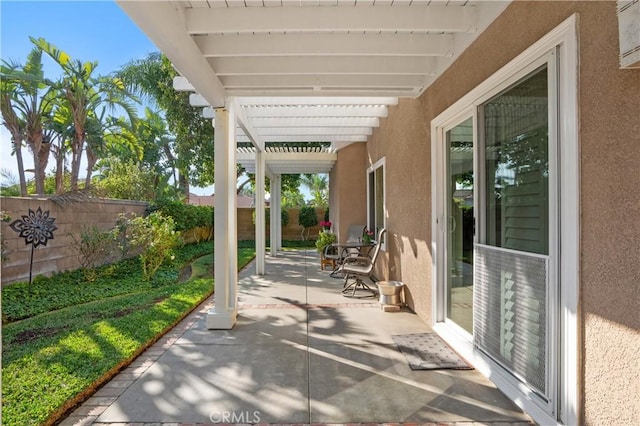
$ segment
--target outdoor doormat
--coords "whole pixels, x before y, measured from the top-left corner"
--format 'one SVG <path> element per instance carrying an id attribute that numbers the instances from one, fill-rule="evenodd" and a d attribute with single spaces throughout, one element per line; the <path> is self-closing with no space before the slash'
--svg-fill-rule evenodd
<path id="1" fill-rule="evenodd" d="M 461 358 L 437 335 L 433 333 L 417 333 L 419 334 L 393 335 L 392 338 L 407 360 L 411 369 L 416 370 L 453 369 L 466 370 L 474 369 Z"/>

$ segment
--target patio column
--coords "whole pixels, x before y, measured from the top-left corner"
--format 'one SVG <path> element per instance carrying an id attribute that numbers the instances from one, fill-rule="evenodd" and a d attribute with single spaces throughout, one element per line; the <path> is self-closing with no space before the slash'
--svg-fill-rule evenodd
<path id="1" fill-rule="evenodd" d="M 272 257 L 277 257 L 280 241 L 280 235 L 279 231 L 281 224 L 281 175 L 275 173 L 270 180 L 270 190 L 271 194 L 270 207 L 270 253 Z"/>
<path id="2" fill-rule="evenodd" d="M 255 205 L 255 225 L 256 263 L 256 273 L 259 275 L 265 275 L 265 245 L 266 247 L 265 236 L 266 231 L 265 224 L 265 164 L 263 151 L 257 151 L 255 158 L 255 179 L 256 183 L 255 196 L 256 200 Z"/>
<path id="3" fill-rule="evenodd" d="M 215 113 L 215 134 L 214 138 L 215 160 L 215 169 L 214 173 L 215 183 L 214 228 L 215 302 L 213 308 L 207 313 L 206 324 L 208 329 L 232 329 L 237 319 L 237 231 L 236 208 L 236 136 L 235 131 L 236 127 L 233 103 L 229 103 L 226 108 L 216 108 Z"/>

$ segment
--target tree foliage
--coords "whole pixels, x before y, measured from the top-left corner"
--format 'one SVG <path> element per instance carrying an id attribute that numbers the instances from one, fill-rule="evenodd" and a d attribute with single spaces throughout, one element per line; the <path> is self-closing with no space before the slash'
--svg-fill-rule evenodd
<path id="1" fill-rule="evenodd" d="M 84 185 L 86 190 L 90 187 L 93 169 L 98 159 L 115 152 L 130 151 L 141 157 L 141 150 L 132 131 L 136 118 L 134 105 L 137 100 L 131 93 L 127 92 L 121 80 L 112 76 L 96 76 L 95 71 L 98 64 L 92 61 L 84 62 L 72 58 L 65 52 L 43 39 L 29 38 L 34 46 L 28 55 L 25 65 L 3 61 L 0 78 L 1 83 L 0 104 L 2 111 L 2 124 L 11 132 L 13 152 L 16 156 L 20 181 L 21 194 L 26 195 L 28 191 L 22 155 L 22 147 L 24 142 L 33 156 L 35 193 L 45 193 L 46 171 L 51 154 L 56 159 L 55 192 L 59 194 L 66 190 L 64 175 L 67 156 L 71 156 L 70 190 L 79 190 L 80 163 L 86 154 L 87 169 Z M 61 68 L 62 76 L 55 81 L 45 77 L 43 69 L 43 54 L 49 57 Z M 116 112 L 125 114 L 126 118 L 114 116 Z"/>
<path id="2" fill-rule="evenodd" d="M 86 150 L 87 160 L 87 169 L 85 189 L 90 187 L 92 171 L 99 155 L 105 151 L 106 136 L 111 135 L 110 143 L 117 145 L 121 141 L 130 147 L 135 143 L 126 131 L 115 130 L 115 126 L 125 130 L 127 126 L 119 119 L 107 119 L 106 111 L 114 112 L 118 109 L 126 114 L 130 123 L 134 124 L 137 119 L 134 104 L 137 100 L 133 94 L 127 91 L 121 79 L 113 76 L 94 76 L 98 63 L 94 61 L 83 62 L 77 59 L 72 59 L 68 54 L 42 38 L 37 39 L 31 38 L 32 43 L 56 62 L 62 70 L 62 77 L 57 81 L 48 84 L 56 91 L 58 101 L 65 106 L 70 116 L 73 129 L 69 142 L 71 154 L 71 191 L 78 191 L 78 180 L 82 155 Z M 110 132 L 100 127 L 110 127 Z"/>
<path id="3" fill-rule="evenodd" d="M 33 157 L 36 193 L 44 194 L 44 187 L 45 171 L 48 163 L 50 146 L 48 141 L 45 137 L 45 126 L 53 108 L 53 103 L 56 97 L 44 76 L 42 61 L 42 50 L 36 47 L 31 50 L 27 57 L 27 62 L 22 66 L 15 64 L 9 64 L 3 61 L 0 78 L 2 81 L 2 109 L 3 123 L 12 135 L 14 152 L 17 157 L 20 177 L 21 191 L 24 196 L 25 180 L 21 153 L 22 141 L 26 142 Z"/>
<path id="4" fill-rule="evenodd" d="M 96 194 L 103 197 L 108 198 L 127 199 L 131 200 L 152 201 L 156 199 L 158 189 L 155 185 L 156 181 L 156 175 L 151 171 L 132 160 L 122 160 L 116 157 L 112 157 L 100 161 L 98 166 L 100 173 L 97 177 L 94 185 Z"/>
<path id="5" fill-rule="evenodd" d="M 324 174 L 303 174 L 301 177 L 301 183 L 309 188 L 312 198 L 309 204 L 315 207 L 328 207 L 328 177 Z"/>
<path id="6" fill-rule="evenodd" d="M 304 240 L 308 239 L 309 230 L 308 228 L 318 225 L 317 215 L 316 208 L 309 206 L 305 206 L 300 208 L 298 222 L 303 228 L 301 235 L 302 239 Z"/>
<path id="7" fill-rule="evenodd" d="M 189 94 L 185 92 L 178 92 L 173 89 L 173 78 L 178 75 L 169 60 L 162 54 L 155 52 L 142 59 L 130 62 L 120 70 L 119 75 L 130 90 L 146 97 L 161 109 L 166 119 L 169 132 L 174 136 L 175 164 L 179 173 L 178 180 L 181 188 L 187 197 L 190 185 L 205 186 L 213 183 L 213 128 L 210 121 L 202 117 L 201 108 L 192 107 L 189 102 Z"/>

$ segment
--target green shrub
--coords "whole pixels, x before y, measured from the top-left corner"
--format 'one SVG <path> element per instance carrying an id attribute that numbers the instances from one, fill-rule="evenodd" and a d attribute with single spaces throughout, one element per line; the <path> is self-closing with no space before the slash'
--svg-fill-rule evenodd
<path id="1" fill-rule="evenodd" d="M 133 250 L 131 243 L 132 236 L 131 235 L 131 221 L 136 215 L 132 213 L 128 215 L 124 213 L 120 213 L 117 219 L 114 228 L 111 230 L 112 234 L 112 239 L 120 252 L 120 259 L 126 259 L 133 256 L 132 250 Z"/>
<path id="2" fill-rule="evenodd" d="M 142 264 L 143 275 L 145 280 L 150 281 L 164 262 L 172 257 L 173 253 L 173 249 L 181 243 L 180 232 L 176 232 L 174 221 L 171 217 L 165 217 L 159 212 L 154 212 L 146 217 L 136 217 L 130 221 L 132 239 L 131 243 L 141 249 L 140 259 Z"/>
<path id="3" fill-rule="evenodd" d="M 87 225 L 81 229 L 80 235 L 69 234 L 74 243 L 70 246 L 77 255 L 85 278 L 88 282 L 94 282 L 97 276 L 95 268 L 106 262 L 107 256 L 111 251 L 114 241 L 112 237 L 113 233 L 110 231 L 104 231 L 94 225 L 89 226 Z"/>
<path id="4" fill-rule="evenodd" d="M 170 201 L 157 206 L 154 210 L 160 211 L 165 217 L 171 217 L 175 224 L 175 231 L 183 231 L 192 229 L 198 227 L 213 227 L 213 208 L 210 206 L 196 206 L 177 201 Z"/>
<path id="5" fill-rule="evenodd" d="M 284 227 L 288 225 L 289 221 L 289 215 L 287 210 L 285 209 L 281 209 L 281 225 Z M 270 223 L 270 214 L 271 208 L 265 208 L 265 221 L 267 224 Z M 255 224 L 256 214 L 255 208 L 252 214 L 252 223 Z"/>
<path id="6" fill-rule="evenodd" d="M 298 222 L 303 228 L 301 235 L 301 239 L 304 240 L 308 239 L 308 235 L 309 233 L 308 228 L 318 225 L 317 214 L 315 208 L 310 206 L 305 206 L 300 208 Z M 306 231 L 306 236 L 304 235 Z"/>

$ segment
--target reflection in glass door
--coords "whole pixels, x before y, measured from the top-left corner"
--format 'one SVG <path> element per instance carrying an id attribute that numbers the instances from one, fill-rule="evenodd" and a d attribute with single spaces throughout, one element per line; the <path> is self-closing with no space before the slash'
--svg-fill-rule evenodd
<path id="1" fill-rule="evenodd" d="M 471 334 L 473 329 L 473 248 L 475 227 L 474 226 L 474 169 L 473 142 L 473 120 L 470 118 L 446 132 L 447 168 L 447 189 L 446 193 L 447 213 L 447 260 L 446 317 Z"/>

